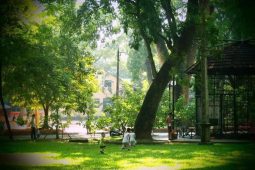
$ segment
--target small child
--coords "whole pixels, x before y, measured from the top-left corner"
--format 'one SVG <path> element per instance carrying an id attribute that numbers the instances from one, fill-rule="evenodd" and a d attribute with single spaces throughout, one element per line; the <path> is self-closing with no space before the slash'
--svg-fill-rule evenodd
<path id="1" fill-rule="evenodd" d="M 130 146 L 135 146 L 136 142 L 136 138 L 135 140 L 136 136 L 134 130 L 135 129 L 132 129 L 130 135 Z"/>
<path id="2" fill-rule="evenodd" d="M 100 153 L 103 154 L 104 154 L 104 150 L 106 146 L 104 141 L 105 133 L 102 132 L 101 134 L 101 138 L 99 143 L 100 145 Z"/>
<path id="3" fill-rule="evenodd" d="M 130 128 L 127 128 L 127 132 L 123 134 L 125 135 L 124 136 L 122 142 L 122 149 L 126 149 L 130 150 L 129 145 L 130 147 Z"/>

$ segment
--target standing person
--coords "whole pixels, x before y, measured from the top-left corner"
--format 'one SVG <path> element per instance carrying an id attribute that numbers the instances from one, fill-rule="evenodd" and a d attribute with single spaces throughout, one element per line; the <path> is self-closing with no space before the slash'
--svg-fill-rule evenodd
<path id="1" fill-rule="evenodd" d="M 31 126 L 31 138 L 32 140 L 36 140 L 36 131 L 35 118 L 35 114 L 33 114 L 31 120 L 30 124 Z"/>
<path id="2" fill-rule="evenodd" d="M 173 123 L 172 117 L 172 113 L 170 112 L 166 119 L 167 126 L 168 130 L 168 139 L 171 140 L 172 138 L 172 121 Z"/>
<path id="3" fill-rule="evenodd" d="M 131 129 L 130 138 L 130 146 L 135 146 L 136 142 L 136 138 L 135 140 L 136 136 L 134 130 L 135 129 Z"/>
<path id="4" fill-rule="evenodd" d="M 14 114 L 12 121 L 15 122 L 16 120 L 16 118 Z"/>
<path id="5" fill-rule="evenodd" d="M 106 146 L 104 140 L 105 134 L 103 131 L 101 134 L 101 138 L 99 143 L 100 151 L 101 154 L 104 154 L 104 150 Z"/>
<path id="6" fill-rule="evenodd" d="M 130 128 L 127 128 L 127 132 L 123 134 L 125 135 L 124 136 L 122 142 L 122 149 L 126 149 L 130 150 L 129 145 L 130 147 Z"/>

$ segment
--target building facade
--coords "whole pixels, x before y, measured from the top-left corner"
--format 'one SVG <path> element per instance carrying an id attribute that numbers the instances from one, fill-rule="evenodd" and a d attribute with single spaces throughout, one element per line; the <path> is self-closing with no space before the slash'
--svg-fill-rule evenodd
<path id="1" fill-rule="evenodd" d="M 99 74 L 98 73 L 97 78 L 99 85 L 100 88 L 98 92 L 93 94 L 93 98 L 95 102 L 96 112 L 95 116 L 101 116 L 104 110 L 107 105 L 111 104 L 111 99 L 115 94 L 116 96 L 117 82 L 117 77 L 109 73 L 105 73 L 103 74 Z M 120 79 L 119 84 L 119 92 L 121 95 L 122 89 L 122 82 Z"/>

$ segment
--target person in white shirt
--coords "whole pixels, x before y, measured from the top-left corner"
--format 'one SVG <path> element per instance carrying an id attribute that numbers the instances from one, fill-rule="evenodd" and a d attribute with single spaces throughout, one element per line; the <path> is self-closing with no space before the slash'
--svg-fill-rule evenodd
<path id="1" fill-rule="evenodd" d="M 130 146 L 135 146 L 136 142 L 136 138 L 135 140 L 136 136 L 134 130 L 135 129 L 132 129 L 130 135 Z"/>
<path id="2" fill-rule="evenodd" d="M 128 149 L 129 151 L 130 147 L 129 149 L 130 145 L 130 128 L 127 128 L 126 134 L 125 132 L 124 135 L 122 142 L 122 149 Z"/>

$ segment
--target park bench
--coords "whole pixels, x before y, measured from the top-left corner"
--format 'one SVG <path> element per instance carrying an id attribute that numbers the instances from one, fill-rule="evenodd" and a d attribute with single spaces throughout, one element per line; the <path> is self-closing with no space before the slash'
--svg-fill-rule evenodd
<path id="1" fill-rule="evenodd" d="M 78 135 L 78 133 L 65 132 L 58 135 L 61 135 L 63 140 L 64 136 L 68 136 L 70 138 L 68 139 L 73 139 L 73 136 Z M 55 135 L 55 133 L 49 134 L 51 133 L 45 133 L 47 134 L 42 134 L 44 140 L 45 139 L 46 139 L 48 135 Z"/>

